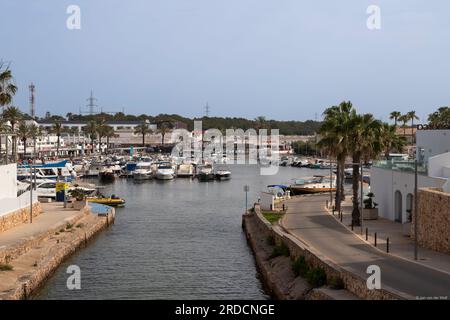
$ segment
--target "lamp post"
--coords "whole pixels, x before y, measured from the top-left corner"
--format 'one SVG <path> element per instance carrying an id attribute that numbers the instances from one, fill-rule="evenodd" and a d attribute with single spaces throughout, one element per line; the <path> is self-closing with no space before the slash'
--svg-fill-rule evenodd
<path id="1" fill-rule="evenodd" d="M 418 149 L 416 149 L 416 157 L 414 165 L 415 167 L 415 176 L 414 197 L 414 259 L 418 261 L 418 197 L 417 199 L 418 193 L 418 164 L 417 155 Z"/>
<path id="2" fill-rule="evenodd" d="M 250 189 L 249 185 L 244 185 L 245 199 L 245 212 L 247 212 L 248 206 L 248 193 Z"/>

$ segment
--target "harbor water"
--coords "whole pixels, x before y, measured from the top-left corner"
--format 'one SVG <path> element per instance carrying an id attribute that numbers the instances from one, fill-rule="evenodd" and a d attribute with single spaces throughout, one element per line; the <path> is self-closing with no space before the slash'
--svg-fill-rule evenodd
<path id="1" fill-rule="evenodd" d="M 200 182 L 196 180 L 179 178 L 171 181 L 161 181 L 153 180 L 137 182 L 132 179 L 121 178 L 109 184 L 105 184 L 101 192 L 107 195 L 115 194 L 126 199 L 126 207 L 116 209 L 116 223 L 94 239 L 87 247 L 79 251 L 58 268 L 56 272 L 36 295 L 38 299 L 268 299 L 261 284 L 254 260 L 241 227 L 241 218 L 245 205 L 244 185 L 250 185 L 249 206 L 257 199 L 259 191 L 264 191 L 269 184 L 289 183 L 295 178 L 313 175 L 321 171 L 280 166 L 278 175 L 261 176 L 258 166 L 235 165 L 230 167 L 232 171 L 232 179 L 228 181 Z M 66 272 L 69 265 L 78 265 L 81 271 L 81 290 L 68 290 L 66 283 L 69 276 Z"/>

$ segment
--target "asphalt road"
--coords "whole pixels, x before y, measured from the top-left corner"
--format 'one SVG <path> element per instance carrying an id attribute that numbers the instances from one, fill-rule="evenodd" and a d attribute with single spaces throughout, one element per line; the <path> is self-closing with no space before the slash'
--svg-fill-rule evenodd
<path id="1" fill-rule="evenodd" d="M 370 277 L 366 272 L 368 265 L 378 265 L 381 270 L 381 284 L 419 298 L 438 297 L 445 297 L 450 300 L 450 275 L 424 266 L 419 264 L 382 253 L 357 237 L 327 213 L 324 208 L 328 195 L 316 195 L 304 197 L 297 197 L 287 201 L 288 209 L 282 225 L 292 234 L 324 255 L 337 264 L 365 278 Z"/>

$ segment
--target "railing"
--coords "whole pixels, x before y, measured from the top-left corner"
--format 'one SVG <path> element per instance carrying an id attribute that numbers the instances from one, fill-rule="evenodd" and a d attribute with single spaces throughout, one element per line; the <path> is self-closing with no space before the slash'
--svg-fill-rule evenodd
<path id="1" fill-rule="evenodd" d="M 393 159 L 389 160 L 384 160 L 376 161 L 373 163 L 373 167 L 386 169 L 405 172 L 414 173 L 415 171 L 415 164 L 414 160 L 402 160 Z M 428 169 L 425 163 L 419 163 L 418 166 L 418 174 L 424 175 L 428 175 Z"/>

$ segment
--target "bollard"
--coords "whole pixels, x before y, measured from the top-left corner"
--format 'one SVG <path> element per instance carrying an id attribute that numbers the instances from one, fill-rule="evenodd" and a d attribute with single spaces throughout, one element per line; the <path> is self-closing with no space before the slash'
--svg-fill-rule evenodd
<path id="1" fill-rule="evenodd" d="M 352 232 L 354 229 L 354 224 L 352 219 L 351 228 Z"/>
<path id="2" fill-rule="evenodd" d="M 375 232 L 374 237 L 374 246 L 377 247 L 377 232 Z"/>
<path id="3" fill-rule="evenodd" d="M 326 208 L 329 208 L 329 202 L 330 201 L 326 200 Z"/>
<path id="4" fill-rule="evenodd" d="M 368 241 L 368 229 L 366 226 L 366 241 Z"/>
<path id="5" fill-rule="evenodd" d="M 282 207 L 284 212 L 285 210 L 285 204 L 284 205 L 284 202 Z"/>
<path id="6" fill-rule="evenodd" d="M 388 254 L 389 252 L 389 237 L 387 237 L 386 250 Z"/>

